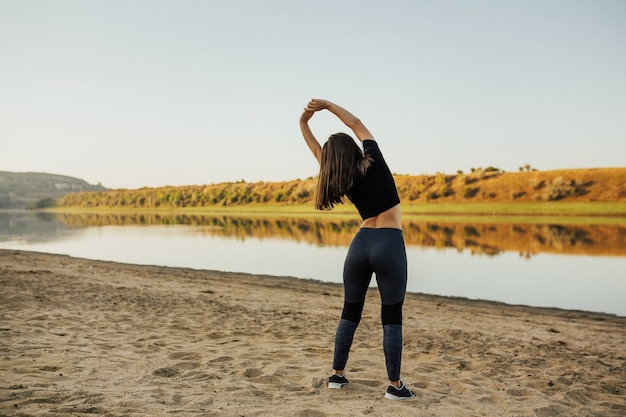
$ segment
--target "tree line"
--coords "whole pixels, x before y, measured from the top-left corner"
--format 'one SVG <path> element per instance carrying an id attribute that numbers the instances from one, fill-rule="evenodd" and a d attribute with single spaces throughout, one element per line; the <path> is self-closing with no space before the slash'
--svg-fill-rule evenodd
<path id="1" fill-rule="evenodd" d="M 79 207 L 84 208 L 107 207 L 151 208 L 172 208 L 195 207 L 228 206 L 244 205 L 253 203 L 266 204 L 276 203 L 281 204 L 296 204 L 312 202 L 317 180 L 309 179 L 284 182 L 262 182 L 252 183 L 240 182 L 205 185 L 132 189 L 125 189 L 67 194 L 57 201 L 57 207 Z"/>
<path id="2" fill-rule="evenodd" d="M 458 170 L 456 174 L 417 175 L 394 175 L 400 199 L 405 203 L 441 201 L 455 202 L 470 201 L 496 202 L 511 201 L 550 201 L 574 198 L 580 201 L 622 201 L 625 196 L 619 192 L 626 176 L 626 168 L 540 171 L 530 169 L 523 172 L 506 172 L 490 167 L 474 169 L 468 175 Z M 67 194 L 56 201 L 58 207 L 101 208 L 194 208 L 225 206 L 239 206 L 252 204 L 267 205 L 313 205 L 318 179 L 312 178 L 281 182 L 260 182 L 248 183 L 244 181 L 204 185 L 96 191 Z"/>

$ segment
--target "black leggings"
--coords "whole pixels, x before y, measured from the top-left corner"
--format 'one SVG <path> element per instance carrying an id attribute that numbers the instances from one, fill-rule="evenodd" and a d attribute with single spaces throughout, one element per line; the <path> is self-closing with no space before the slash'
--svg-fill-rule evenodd
<path id="1" fill-rule="evenodd" d="M 361 228 L 354 237 L 345 260 L 343 275 L 345 297 L 342 318 L 358 324 L 360 321 L 366 294 L 373 274 L 375 272 L 382 303 L 381 316 L 382 324 L 402 324 L 402 306 L 405 296 L 407 281 L 407 266 L 406 251 L 402 231 L 398 229 L 388 228 L 375 229 L 371 228 Z"/>
<path id="2" fill-rule="evenodd" d="M 383 327 L 383 343 L 388 379 L 397 382 L 400 378 L 402 350 L 402 307 L 406 291 L 407 277 L 407 266 L 406 253 L 402 230 L 389 228 L 381 229 L 362 228 L 355 236 L 350 246 L 344 265 L 344 306 L 341 319 L 338 325 L 335 337 L 335 347 L 333 361 L 333 370 L 344 370 L 346 365 L 356 329 L 360 321 L 369 284 L 373 273 L 375 272 L 382 303 L 381 316 Z"/>

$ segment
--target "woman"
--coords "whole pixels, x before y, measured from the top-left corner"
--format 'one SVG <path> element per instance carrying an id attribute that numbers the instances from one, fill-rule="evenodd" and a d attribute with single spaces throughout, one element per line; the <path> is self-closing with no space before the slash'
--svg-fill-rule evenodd
<path id="1" fill-rule="evenodd" d="M 382 303 L 381 316 L 383 328 L 383 344 L 389 384 L 385 397 L 394 400 L 404 400 L 416 396 L 400 381 L 400 373 L 402 350 L 402 307 L 406 291 L 407 275 L 407 261 L 401 225 L 400 201 L 393 177 L 372 134 L 360 120 L 344 108 L 325 100 L 314 99 L 309 102 L 300 118 L 300 127 L 306 143 L 320 164 L 316 202 L 316 209 L 330 210 L 346 197 L 355 205 L 363 221 L 349 248 L 343 270 L 344 292 L 344 303 L 342 315 L 336 331 L 332 374 L 329 379 L 329 388 L 338 389 L 349 383 L 344 373 L 355 331 L 360 321 L 371 276 L 375 272 Z M 323 148 L 313 134 L 308 124 L 314 112 L 328 110 L 340 119 L 356 136 L 362 143 L 363 151 L 348 134 L 341 133 L 331 135 Z"/>

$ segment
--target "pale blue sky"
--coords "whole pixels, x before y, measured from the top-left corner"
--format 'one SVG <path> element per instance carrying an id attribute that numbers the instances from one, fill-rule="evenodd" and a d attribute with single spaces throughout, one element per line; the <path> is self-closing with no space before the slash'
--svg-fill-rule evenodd
<path id="1" fill-rule="evenodd" d="M 324 97 L 348 108 L 363 120 L 377 138 L 393 172 L 410 174 L 467 171 L 472 167 L 492 165 L 511 172 L 528 163 L 539 169 L 626 166 L 626 0 L 460 1 L 225 0 L 221 1 L 108 0 L 104 1 L 70 0 L 0 0 L 0 170 L 48 172 L 73 176 L 114 188 L 215 183 L 226 181 L 281 181 L 317 175 L 317 165 L 299 134 L 298 117 L 309 98 Z M 310 123 L 319 139 L 346 129 L 328 114 L 319 114 Z"/>

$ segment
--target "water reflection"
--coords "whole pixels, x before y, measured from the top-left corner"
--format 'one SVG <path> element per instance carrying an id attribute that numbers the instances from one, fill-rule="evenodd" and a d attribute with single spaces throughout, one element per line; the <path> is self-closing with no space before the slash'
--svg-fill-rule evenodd
<path id="1" fill-rule="evenodd" d="M 127 263 L 169 266 L 310 278 L 328 282 L 340 282 L 346 248 L 359 225 L 358 220 L 248 217 L 175 214 L 112 214 L 96 213 L 36 215 L 30 212 L 0 212 L 0 248 L 65 254 L 77 257 Z M 500 301 L 508 303 L 576 309 L 626 315 L 624 274 L 626 258 L 626 225 L 578 225 L 550 223 L 519 224 L 488 222 L 484 219 L 471 223 L 454 222 L 445 218 L 441 221 L 409 219 L 403 224 L 409 265 L 408 291 Z"/>
<path id="2" fill-rule="evenodd" d="M 28 213 L 21 211 L 0 211 L 0 241 L 11 241 L 16 240 L 28 243 L 33 243 L 51 241 L 67 236 L 71 233 L 67 225 L 60 221 L 55 213 Z"/>
<path id="3" fill-rule="evenodd" d="M 513 223 L 489 222 L 465 223 L 450 221 L 434 221 L 412 219 L 403 223 L 405 239 L 408 246 L 444 248 L 454 248 L 460 251 L 468 251 L 473 254 L 497 255 L 503 252 L 516 252 L 525 257 L 540 253 L 583 255 L 626 256 L 626 225 L 517 224 Z M 125 225 L 179 225 L 202 226 L 193 231 L 214 236 L 235 237 L 242 240 L 248 237 L 261 238 L 274 237 L 324 246 L 347 246 L 360 225 L 359 220 L 288 218 L 275 218 L 263 217 L 253 218 L 225 216 L 147 213 L 127 214 L 95 213 L 59 213 L 55 218 L 68 228 L 82 228 L 96 226 Z"/>

